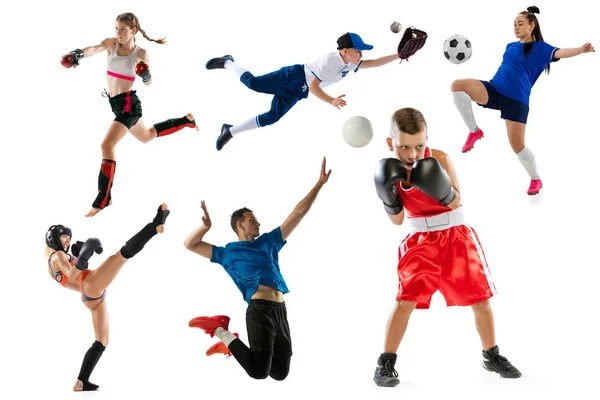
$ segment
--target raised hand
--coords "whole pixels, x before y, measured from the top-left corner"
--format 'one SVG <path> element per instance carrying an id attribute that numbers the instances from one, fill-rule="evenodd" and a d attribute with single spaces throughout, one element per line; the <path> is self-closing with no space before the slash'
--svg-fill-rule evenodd
<path id="1" fill-rule="evenodd" d="M 325 172 L 326 168 L 326 159 L 327 158 L 323 157 L 322 165 L 321 167 L 320 176 L 317 185 L 321 186 L 325 184 L 327 182 L 332 171 L 329 168 L 329 171 Z"/>
<path id="2" fill-rule="evenodd" d="M 202 218 L 203 226 L 208 230 L 210 229 L 212 224 L 211 221 L 209 213 L 208 213 L 206 205 L 204 200 L 202 200 L 201 203 L 201 207 L 202 209 L 204 214 Z"/>

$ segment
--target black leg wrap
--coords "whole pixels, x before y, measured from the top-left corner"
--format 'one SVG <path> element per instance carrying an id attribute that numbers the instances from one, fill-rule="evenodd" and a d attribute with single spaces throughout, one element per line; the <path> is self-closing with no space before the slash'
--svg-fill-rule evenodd
<path id="1" fill-rule="evenodd" d="M 141 251 L 150 239 L 157 234 L 156 227 L 165 223 L 167 218 L 170 213 L 170 210 L 162 210 L 162 205 L 158 207 L 157 213 L 153 220 L 153 222 L 148 224 L 139 232 L 128 241 L 127 240 L 126 245 L 121 248 L 121 255 L 127 259 L 131 258 Z"/>
<path id="2" fill-rule="evenodd" d="M 154 219 L 153 220 L 152 224 L 156 227 L 160 225 L 165 224 L 167 218 L 170 213 L 170 210 L 162 210 L 162 205 L 158 207 L 157 213 Z"/>
<path id="3" fill-rule="evenodd" d="M 128 259 L 133 257 L 141 251 L 149 240 L 157 234 L 156 227 L 151 223 L 149 223 L 139 232 L 126 242 L 125 246 L 122 247 L 120 251 L 122 256 Z"/>
<path id="4" fill-rule="evenodd" d="M 191 121 L 185 116 L 181 118 L 170 119 L 155 124 L 154 126 L 158 133 L 181 125 L 185 125 Z"/>
<path id="5" fill-rule="evenodd" d="M 78 378 L 79 380 L 83 382 L 83 390 L 86 391 L 96 390 L 99 386 L 89 382 L 89 378 L 95 367 L 98 361 L 101 357 L 105 349 L 104 345 L 98 341 L 95 341 L 85 355 Z"/>

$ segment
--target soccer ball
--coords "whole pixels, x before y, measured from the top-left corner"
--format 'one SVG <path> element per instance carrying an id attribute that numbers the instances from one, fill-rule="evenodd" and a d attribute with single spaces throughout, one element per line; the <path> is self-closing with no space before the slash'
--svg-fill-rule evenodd
<path id="1" fill-rule="evenodd" d="M 367 118 L 360 116 L 353 116 L 344 123 L 342 130 L 342 136 L 346 143 L 352 147 L 359 148 L 363 147 L 370 143 L 374 135 L 371 123 Z"/>
<path id="2" fill-rule="evenodd" d="M 455 64 L 460 64 L 466 62 L 470 58 L 472 54 L 472 50 L 471 43 L 467 38 L 461 35 L 455 34 L 448 38 L 445 42 L 443 48 L 444 54 L 446 58 L 451 62 Z"/>

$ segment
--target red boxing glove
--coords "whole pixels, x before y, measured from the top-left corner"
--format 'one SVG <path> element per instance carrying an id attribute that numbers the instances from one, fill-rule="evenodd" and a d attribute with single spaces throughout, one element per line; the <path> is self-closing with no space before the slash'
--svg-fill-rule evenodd
<path id="1" fill-rule="evenodd" d="M 144 83 L 149 81 L 151 77 L 148 65 L 142 61 L 140 61 L 136 66 L 136 74 L 142 78 Z"/>
<path id="2" fill-rule="evenodd" d="M 65 68 L 69 68 L 73 66 L 78 66 L 79 64 L 79 60 L 84 57 L 84 52 L 80 49 L 76 49 L 65 55 L 61 58 L 61 63 Z"/>

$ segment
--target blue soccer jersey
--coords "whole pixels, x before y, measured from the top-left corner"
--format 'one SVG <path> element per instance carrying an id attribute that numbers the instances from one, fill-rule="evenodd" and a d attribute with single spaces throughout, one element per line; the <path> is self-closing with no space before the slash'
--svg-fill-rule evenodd
<path id="1" fill-rule="evenodd" d="M 525 43 L 515 42 L 508 44 L 504 53 L 502 63 L 498 70 L 490 82 L 497 89 L 499 93 L 505 96 L 519 101 L 529 106 L 529 99 L 532 87 L 549 63 L 553 61 L 554 52 L 558 49 L 542 41 L 535 41 L 527 57 L 524 54 L 524 49 Z"/>
<path id="2" fill-rule="evenodd" d="M 223 247 L 213 245 L 211 262 L 220 264 L 230 276 L 242 294 L 245 301 L 249 304 L 252 296 L 256 291 L 259 284 L 275 288 L 285 294 L 289 292 L 278 263 L 278 253 L 287 242 L 283 240 L 280 227 L 278 227 L 272 231 L 261 235 L 253 241 L 240 241 L 230 243 Z"/>

